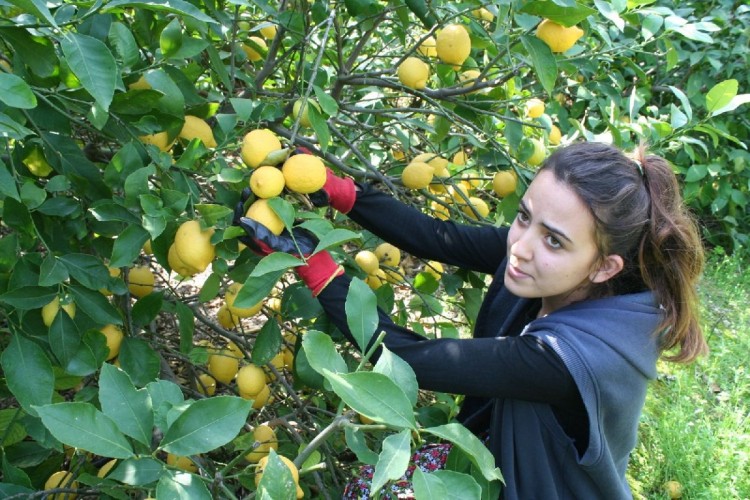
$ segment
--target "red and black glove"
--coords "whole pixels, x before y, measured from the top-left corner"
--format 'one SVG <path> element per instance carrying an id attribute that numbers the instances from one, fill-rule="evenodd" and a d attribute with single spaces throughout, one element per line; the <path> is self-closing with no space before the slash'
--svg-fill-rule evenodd
<path id="1" fill-rule="evenodd" d="M 237 214 L 241 212 L 243 203 L 240 202 L 235 210 L 235 219 L 234 223 L 243 229 L 246 234 L 238 238 L 253 251 L 264 256 L 276 252 L 283 252 L 302 258 L 307 262 L 303 265 L 296 267 L 296 271 L 301 279 L 311 290 L 314 296 L 318 295 L 334 278 L 344 273 L 344 268 L 335 262 L 328 251 L 321 251 L 313 254 L 318 242 L 317 238 L 310 232 L 302 228 L 297 227 L 293 229 L 291 233 L 285 229 L 280 235 L 276 235 L 259 222 Z"/>
<path id="2" fill-rule="evenodd" d="M 351 210 L 356 200 L 356 190 L 354 182 L 351 178 L 336 176 L 330 168 L 326 168 L 326 181 L 323 187 L 319 190 L 308 195 L 313 205 L 320 207 L 329 205 L 340 212 L 346 214 Z"/>

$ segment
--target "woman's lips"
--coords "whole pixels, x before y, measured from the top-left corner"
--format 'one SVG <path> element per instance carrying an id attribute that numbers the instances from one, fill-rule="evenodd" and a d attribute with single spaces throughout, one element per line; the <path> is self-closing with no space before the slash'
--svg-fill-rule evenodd
<path id="1" fill-rule="evenodd" d="M 513 279 L 523 279 L 531 277 L 522 271 L 517 267 L 512 265 L 513 264 L 507 264 L 507 275 Z"/>

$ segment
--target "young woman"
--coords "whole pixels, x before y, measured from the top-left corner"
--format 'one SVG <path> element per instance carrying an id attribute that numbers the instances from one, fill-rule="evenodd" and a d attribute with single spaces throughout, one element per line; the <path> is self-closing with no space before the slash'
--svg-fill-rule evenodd
<path id="1" fill-rule="evenodd" d="M 487 444 L 505 478 L 503 499 L 605 498 L 616 499 L 632 497 L 624 474 L 635 442 L 648 382 L 656 377 L 656 359 L 667 350 L 671 361 L 688 362 L 707 350 L 698 322 L 695 286 L 703 266 L 703 252 L 696 224 L 683 207 L 676 178 L 665 159 L 645 155 L 643 148 L 633 160 L 614 147 L 596 143 L 580 143 L 557 149 L 545 162 L 523 196 L 517 216 L 510 227 L 467 226 L 431 218 L 366 184 L 358 185 L 330 173 L 324 190 L 311 197 L 315 203 L 326 202 L 378 236 L 415 256 L 494 275 L 476 321 L 472 339 L 427 339 L 396 325 L 380 310 L 380 328 L 387 332 L 383 343 L 411 365 L 422 389 L 466 395 L 458 419 L 476 434 L 489 436 Z M 349 336 L 344 305 L 350 280 L 326 251 L 312 256 L 298 271 L 338 328 Z M 276 237 L 250 219 L 240 218 L 237 222 L 247 230 L 247 243 L 265 252 L 292 249 L 289 234 Z M 345 493 L 353 498 L 368 497 L 355 480 Z"/>

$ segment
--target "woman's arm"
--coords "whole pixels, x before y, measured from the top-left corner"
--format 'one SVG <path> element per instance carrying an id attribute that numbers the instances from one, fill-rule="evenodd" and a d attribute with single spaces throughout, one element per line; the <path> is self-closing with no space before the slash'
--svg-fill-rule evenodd
<path id="1" fill-rule="evenodd" d="M 417 257 L 435 260 L 464 268 L 487 273 L 494 273 L 506 255 L 507 249 L 507 229 L 489 226 L 470 226 L 442 220 L 428 216 L 367 184 L 359 185 L 356 200 L 348 214 L 351 219 L 384 240 Z"/>

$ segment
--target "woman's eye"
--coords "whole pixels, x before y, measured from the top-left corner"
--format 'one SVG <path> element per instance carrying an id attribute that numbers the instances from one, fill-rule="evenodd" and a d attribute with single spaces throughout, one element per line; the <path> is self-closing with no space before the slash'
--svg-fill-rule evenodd
<path id="1" fill-rule="evenodd" d="M 558 249 L 562 247 L 562 245 L 560 241 L 555 237 L 551 235 L 547 235 L 546 237 L 547 243 L 551 248 Z"/>
<path id="2" fill-rule="evenodd" d="M 527 213 L 521 210 L 520 209 L 517 213 L 517 217 L 518 221 L 524 223 L 528 222 L 529 218 Z"/>

